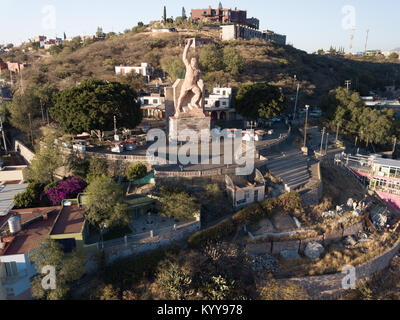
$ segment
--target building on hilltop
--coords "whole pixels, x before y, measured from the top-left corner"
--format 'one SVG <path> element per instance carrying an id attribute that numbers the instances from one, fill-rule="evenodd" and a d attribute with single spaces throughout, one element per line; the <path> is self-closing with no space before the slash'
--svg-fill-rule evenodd
<path id="1" fill-rule="evenodd" d="M 273 41 L 281 45 L 286 45 L 286 35 L 281 35 L 269 30 L 259 30 L 245 25 L 235 24 L 230 25 L 225 25 L 221 26 L 221 38 L 223 41 L 227 41 L 240 39 L 249 40 L 256 38 L 262 39 L 268 41 Z"/>
<path id="2" fill-rule="evenodd" d="M 218 9 L 214 9 L 210 6 L 206 9 L 191 9 L 191 18 L 195 21 L 215 22 L 220 23 L 236 23 L 251 26 L 255 28 L 259 28 L 259 20 L 256 18 L 247 18 L 247 10 L 238 10 L 236 7 L 235 10 L 224 8 L 221 5 Z"/>
<path id="3" fill-rule="evenodd" d="M 148 82 L 155 70 L 154 69 L 150 64 L 146 63 L 141 63 L 141 65 L 139 66 L 125 66 L 121 65 L 115 67 L 115 73 L 118 75 L 123 75 L 128 74 L 134 72 L 147 78 Z"/>

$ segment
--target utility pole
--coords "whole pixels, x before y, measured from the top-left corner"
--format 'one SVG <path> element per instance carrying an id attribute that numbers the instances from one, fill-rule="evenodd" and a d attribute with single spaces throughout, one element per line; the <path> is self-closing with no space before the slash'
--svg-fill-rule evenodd
<path id="1" fill-rule="evenodd" d="M 336 140 L 336 145 L 338 143 L 338 139 L 339 135 L 340 124 L 337 125 Z"/>
<path id="2" fill-rule="evenodd" d="M 31 139 L 32 147 L 33 149 L 34 145 L 33 135 L 32 126 L 31 117 L 31 113 L 28 113 L 29 122 L 30 130 Z"/>
<path id="3" fill-rule="evenodd" d="M 45 122 L 44 113 L 42 101 L 40 98 L 41 113 L 42 115 L 42 122 L 44 123 Z"/>
<path id="4" fill-rule="evenodd" d="M 4 148 L 7 155 L 8 153 L 8 151 L 6 143 L 5 135 L 3 125 L 2 118 L 0 114 L 0 123 L 2 134 L 3 141 L 4 145 Z"/>
<path id="5" fill-rule="evenodd" d="M 396 136 L 394 139 L 393 149 L 392 153 L 395 153 L 396 150 L 397 138 Z"/>
<path id="6" fill-rule="evenodd" d="M 346 79 L 345 84 L 348 92 L 350 90 L 351 82 L 351 80 L 347 80 Z"/>
<path id="7" fill-rule="evenodd" d="M 20 71 L 20 85 L 22 93 L 24 92 L 23 80 L 22 69 Z"/>
<path id="8" fill-rule="evenodd" d="M 325 151 L 325 155 L 326 155 L 328 151 L 329 137 L 329 133 L 327 132 L 326 144 Z"/>
<path id="9" fill-rule="evenodd" d="M 324 127 L 322 132 L 321 143 L 320 153 L 322 157 L 323 148 L 323 145 L 324 139 L 326 128 Z"/>
<path id="10" fill-rule="evenodd" d="M 47 107 L 46 111 L 47 117 L 47 123 L 49 126 L 49 110 Z"/>
<path id="11" fill-rule="evenodd" d="M 297 111 L 298 100 L 299 96 L 300 85 L 298 82 L 297 87 L 297 89 L 296 98 L 294 111 L 293 120 L 295 120 Z"/>
<path id="12" fill-rule="evenodd" d="M 306 108 L 306 119 L 305 123 L 304 138 L 304 148 L 306 148 L 307 136 L 308 120 L 308 115 L 309 107 L 311 106 L 307 105 L 305 106 Z"/>
<path id="13" fill-rule="evenodd" d="M 369 35 L 370 29 L 367 29 L 366 33 L 366 37 L 365 50 L 365 54 L 367 51 L 367 47 Z"/>

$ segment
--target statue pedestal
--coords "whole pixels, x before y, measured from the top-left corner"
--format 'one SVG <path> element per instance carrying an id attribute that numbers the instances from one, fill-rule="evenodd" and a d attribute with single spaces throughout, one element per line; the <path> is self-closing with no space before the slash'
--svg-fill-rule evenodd
<path id="1" fill-rule="evenodd" d="M 176 118 L 172 117 L 169 118 L 169 140 L 172 141 L 185 142 L 188 140 L 185 138 L 180 139 L 179 135 L 182 131 L 187 129 L 195 131 L 199 138 L 202 131 L 209 137 L 211 133 L 211 117 L 202 117 L 180 117 Z"/>

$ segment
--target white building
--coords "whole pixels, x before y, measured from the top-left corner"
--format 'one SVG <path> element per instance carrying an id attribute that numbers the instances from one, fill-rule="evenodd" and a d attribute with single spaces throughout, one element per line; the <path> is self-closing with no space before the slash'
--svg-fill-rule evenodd
<path id="1" fill-rule="evenodd" d="M 250 205 L 254 203 L 263 201 L 265 198 L 265 180 L 263 176 L 257 168 L 255 171 L 254 182 L 244 181 L 234 183 L 232 179 L 228 176 L 225 177 L 227 192 L 232 202 L 234 208 L 241 208 Z"/>
<path id="2" fill-rule="evenodd" d="M 157 119 L 157 120 L 164 119 L 165 117 L 165 97 L 163 97 L 159 94 L 152 94 L 149 96 L 143 96 L 139 98 L 141 102 L 141 108 L 143 115 L 144 118 Z"/>
<path id="3" fill-rule="evenodd" d="M 141 65 L 139 66 L 116 66 L 115 68 L 115 72 L 117 75 L 121 75 L 128 74 L 134 72 L 148 78 L 148 80 L 153 73 L 154 73 L 154 69 L 150 64 L 146 63 L 141 63 Z"/>
<path id="4" fill-rule="evenodd" d="M 212 120 L 236 120 L 236 113 L 235 109 L 231 107 L 232 95 L 232 88 L 213 88 L 213 94 L 210 94 L 205 100 L 205 111 L 208 112 Z"/>

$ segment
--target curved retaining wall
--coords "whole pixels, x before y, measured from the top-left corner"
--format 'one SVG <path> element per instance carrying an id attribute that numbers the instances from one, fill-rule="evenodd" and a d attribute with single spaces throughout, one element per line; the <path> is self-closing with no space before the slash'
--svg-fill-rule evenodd
<path id="1" fill-rule="evenodd" d="M 324 299 L 322 300 L 335 299 L 346 291 L 342 288 L 342 282 L 346 274 L 336 273 L 337 274 L 323 275 L 319 276 L 299 277 L 283 279 L 279 279 L 279 281 L 290 281 L 303 287 L 313 299 Z M 358 266 L 355 267 L 356 271 L 356 277 L 357 281 L 364 280 L 371 277 L 375 273 L 384 269 L 388 266 L 393 258 L 398 252 L 400 248 L 400 239 L 398 239 L 394 246 L 382 254 L 375 258 Z"/>

